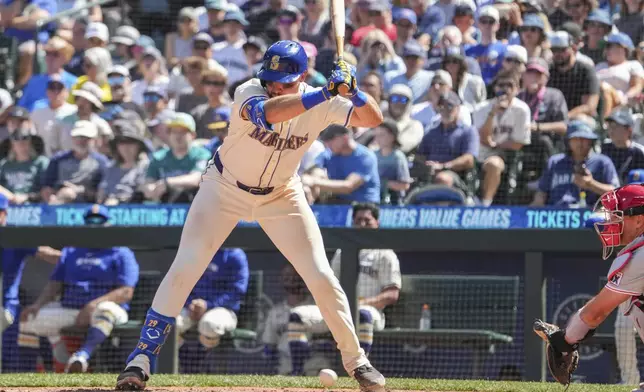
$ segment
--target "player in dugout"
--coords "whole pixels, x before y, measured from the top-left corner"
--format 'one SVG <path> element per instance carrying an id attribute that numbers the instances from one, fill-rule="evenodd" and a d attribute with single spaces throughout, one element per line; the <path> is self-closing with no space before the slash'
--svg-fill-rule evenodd
<path id="1" fill-rule="evenodd" d="M 68 359 L 65 371 L 71 373 L 87 373 L 90 357 L 99 345 L 109 337 L 114 326 L 128 322 L 129 304 L 139 277 L 139 266 L 132 251 L 125 247 L 117 247 L 102 249 L 67 247 L 62 250 L 60 258 L 50 277 L 49 281 L 35 302 L 23 309 L 20 315 L 20 334 L 47 337 L 56 352 L 55 346 L 62 343 L 61 336 L 61 328 L 74 326 L 88 329 L 83 345 Z M 93 205 L 84 212 L 85 226 L 100 226 L 108 224 L 109 215 L 106 206 Z"/>

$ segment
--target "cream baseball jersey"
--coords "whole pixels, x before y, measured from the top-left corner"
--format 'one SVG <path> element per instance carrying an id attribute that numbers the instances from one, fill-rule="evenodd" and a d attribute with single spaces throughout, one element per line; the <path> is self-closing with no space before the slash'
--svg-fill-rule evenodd
<path id="1" fill-rule="evenodd" d="M 249 110 L 246 104 L 250 99 L 257 97 L 268 97 L 266 90 L 262 87 L 260 80 L 255 78 L 239 86 L 235 93 L 228 135 L 219 150 L 220 156 L 226 168 L 236 180 L 249 186 L 260 187 L 277 187 L 285 184 L 296 174 L 300 161 L 311 145 L 328 125 L 335 124 L 348 125 L 353 108 L 352 103 L 343 97 L 335 97 L 308 110 L 290 121 L 273 124 L 273 131 L 262 129 L 242 117 L 242 111 Z M 315 89 L 301 82 L 300 94 Z"/>
<path id="2" fill-rule="evenodd" d="M 401 278 L 399 261 L 394 251 L 390 249 L 364 249 L 359 252 L 358 296 L 366 298 L 375 296 L 387 288 L 394 287 L 401 288 Z M 337 250 L 331 262 L 334 273 L 338 278 L 340 275 L 341 257 L 341 251 Z"/>

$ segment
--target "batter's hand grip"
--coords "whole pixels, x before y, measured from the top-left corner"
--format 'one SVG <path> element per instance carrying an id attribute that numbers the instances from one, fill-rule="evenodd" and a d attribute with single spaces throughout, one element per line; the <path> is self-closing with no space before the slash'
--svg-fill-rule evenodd
<path id="1" fill-rule="evenodd" d="M 340 95 L 347 95 L 350 89 L 350 87 L 345 83 L 343 83 L 338 85 L 338 91 Z"/>

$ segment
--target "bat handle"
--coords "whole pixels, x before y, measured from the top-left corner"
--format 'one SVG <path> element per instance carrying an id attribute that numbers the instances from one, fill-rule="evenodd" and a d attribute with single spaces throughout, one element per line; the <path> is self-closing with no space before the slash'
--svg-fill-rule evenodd
<path id="1" fill-rule="evenodd" d="M 349 91 L 350 87 L 348 84 L 344 83 L 338 85 L 338 91 L 340 95 L 346 95 Z M 343 54 L 341 53 L 339 53 L 338 58 L 338 62 L 341 61 L 343 61 Z"/>

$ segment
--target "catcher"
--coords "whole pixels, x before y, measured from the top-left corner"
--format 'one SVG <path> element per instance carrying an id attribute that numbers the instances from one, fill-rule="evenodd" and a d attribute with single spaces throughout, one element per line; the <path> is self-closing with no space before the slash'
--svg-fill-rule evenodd
<path id="1" fill-rule="evenodd" d="M 608 273 L 608 282 L 602 290 L 573 316 L 564 330 L 540 320 L 536 320 L 533 327 L 535 332 L 547 343 L 547 361 L 551 373 L 558 382 L 564 385 L 569 385 L 572 374 L 577 367 L 579 358 L 577 349 L 580 342 L 592 336 L 595 330 L 615 308 L 627 301 L 625 315 L 631 318 L 640 336 L 644 342 L 644 254 L 644 184 L 630 184 L 603 194 L 595 206 L 595 214 L 597 218 L 594 225 L 603 245 L 603 257 L 605 261 L 611 254 L 616 246 L 625 245 L 613 262 Z M 633 392 L 644 392 L 644 382 Z"/>

